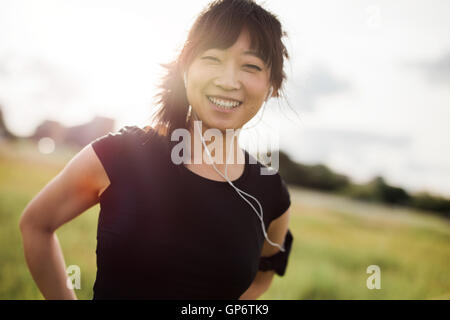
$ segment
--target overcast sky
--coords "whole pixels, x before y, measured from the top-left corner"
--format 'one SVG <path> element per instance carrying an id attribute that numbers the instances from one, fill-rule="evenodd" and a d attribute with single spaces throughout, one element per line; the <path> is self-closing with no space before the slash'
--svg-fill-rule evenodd
<path id="1" fill-rule="evenodd" d="M 275 101 L 268 103 L 261 125 L 276 120 L 280 135 L 280 146 L 295 160 L 309 164 L 322 163 L 363 183 L 379 174 L 390 183 L 404 187 L 411 191 L 425 190 L 450 196 L 450 21 L 450 1 L 366 1 L 362 0 L 314 1 L 272 0 L 263 5 L 278 16 L 289 36 L 285 41 L 292 58 L 286 69 L 288 80 L 286 90 L 290 104 L 298 116 L 283 104 L 280 113 L 269 111 L 278 110 Z M 115 117 L 118 127 L 125 125 L 144 125 L 150 113 L 154 89 L 162 71 L 158 64 L 170 61 L 175 55 L 196 15 L 210 1 L 110 1 L 37 1 L 1 0 L 0 5 L 0 99 L 7 125 L 15 134 L 29 135 L 43 119 L 55 119 L 67 125 L 83 123 L 98 115 Z"/>

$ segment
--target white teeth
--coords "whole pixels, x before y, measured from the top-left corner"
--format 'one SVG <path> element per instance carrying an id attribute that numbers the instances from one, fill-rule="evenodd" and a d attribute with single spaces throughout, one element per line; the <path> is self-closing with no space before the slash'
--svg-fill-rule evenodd
<path id="1" fill-rule="evenodd" d="M 226 101 L 224 100 L 211 97 L 208 97 L 209 100 L 218 106 L 223 107 L 221 108 L 231 109 L 240 105 L 240 102 L 234 102 Z"/>

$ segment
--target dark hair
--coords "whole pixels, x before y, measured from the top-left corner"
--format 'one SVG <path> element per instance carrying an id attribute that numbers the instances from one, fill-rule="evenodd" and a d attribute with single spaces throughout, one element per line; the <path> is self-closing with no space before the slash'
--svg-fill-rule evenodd
<path id="1" fill-rule="evenodd" d="M 286 77 L 283 69 L 284 58 L 289 59 L 289 55 L 281 39 L 288 35 L 283 30 L 277 17 L 263 8 L 252 0 L 217 0 L 212 2 L 200 13 L 189 32 L 188 37 L 177 59 L 167 64 L 160 64 L 168 70 L 158 87 L 159 91 L 154 97 L 159 108 L 153 116 L 152 122 L 155 124 L 154 128 L 159 134 L 167 136 L 169 140 L 173 131 L 178 128 L 184 128 L 188 129 L 191 124 L 187 116 L 189 107 L 183 79 L 183 73 L 199 53 L 211 48 L 226 49 L 234 44 L 243 30 L 248 30 L 251 41 L 251 49 L 256 51 L 269 68 L 270 72 L 270 82 L 273 88 L 273 95 L 280 98 L 280 90 Z"/>

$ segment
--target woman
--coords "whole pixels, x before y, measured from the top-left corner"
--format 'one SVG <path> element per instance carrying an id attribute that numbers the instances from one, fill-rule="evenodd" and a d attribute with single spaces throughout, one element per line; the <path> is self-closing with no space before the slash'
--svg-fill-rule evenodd
<path id="1" fill-rule="evenodd" d="M 76 299 L 74 292 L 67 288 L 64 259 L 54 231 L 100 201 L 100 209 L 97 240 L 97 276 L 94 288 L 94 299 L 256 299 L 267 290 L 275 274 L 284 275 L 293 237 L 288 229 L 290 198 L 287 188 L 279 175 L 260 175 L 262 165 L 239 146 L 237 133 L 259 110 L 270 97 L 279 97 L 283 79 L 283 61 L 288 55 L 281 39 L 284 34 L 277 18 L 250 0 L 223 0 L 213 2 L 199 15 L 177 60 L 167 66 L 168 72 L 162 83 L 158 101 L 160 108 L 153 118 L 153 127 L 126 126 L 118 132 L 101 137 L 80 151 L 67 165 L 27 206 L 20 221 L 26 259 L 33 277 L 46 299 Z M 204 138 L 208 130 L 223 133 L 233 130 L 232 137 L 211 153 Z M 181 128 L 190 133 L 182 163 L 176 161 L 178 141 L 172 139 Z M 212 162 L 202 161 L 205 151 Z M 195 146 L 200 146 L 201 154 L 195 152 Z M 233 155 L 245 160 L 236 162 Z"/>

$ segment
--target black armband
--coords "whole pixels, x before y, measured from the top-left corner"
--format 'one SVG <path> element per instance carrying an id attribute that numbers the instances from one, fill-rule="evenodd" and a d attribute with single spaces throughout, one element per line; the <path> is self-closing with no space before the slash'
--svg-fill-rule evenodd
<path id="1" fill-rule="evenodd" d="M 274 270 L 278 275 L 283 276 L 285 272 L 287 266 L 288 260 L 290 253 L 293 240 L 293 236 L 289 228 L 284 241 L 284 246 L 285 250 L 284 252 L 280 251 L 273 255 L 269 257 L 260 257 L 259 271 L 265 271 Z"/>

